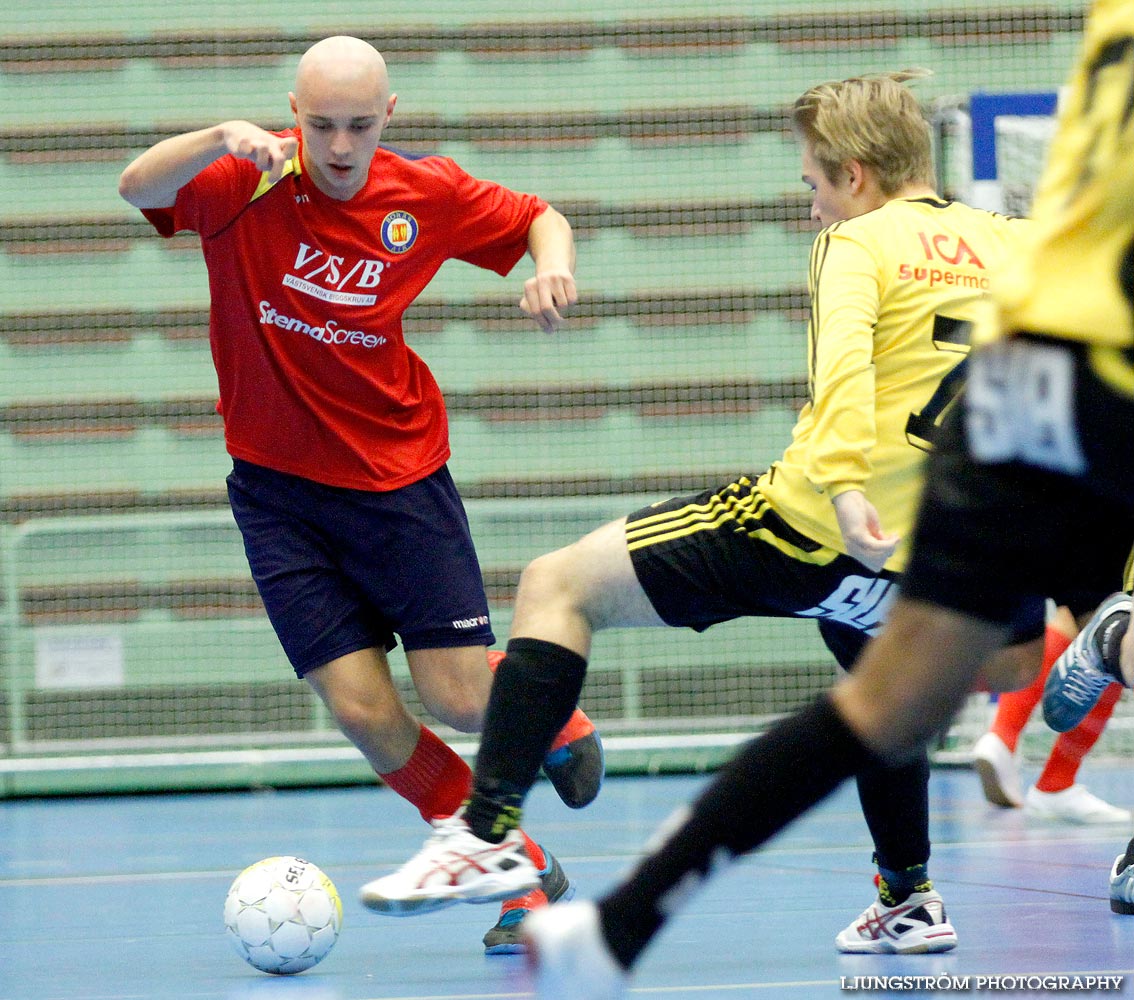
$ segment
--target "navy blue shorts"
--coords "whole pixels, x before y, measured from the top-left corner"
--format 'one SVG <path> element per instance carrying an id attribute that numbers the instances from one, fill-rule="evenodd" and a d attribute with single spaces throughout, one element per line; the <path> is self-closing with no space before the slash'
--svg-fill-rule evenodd
<path id="1" fill-rule="evenodd" d="M 232 511 L 243 536 L 249 566 L 275 632 L 298 676 L 347 653 L 370 647 L 393 649 L 399 636 L 406 650 L 488 645 L 494 641 L 483 582 L 463 504 L 446 466 L 410 486 L 387 492 L 363 491 L 329 486 L 236 459 L 227 483 Z"/>

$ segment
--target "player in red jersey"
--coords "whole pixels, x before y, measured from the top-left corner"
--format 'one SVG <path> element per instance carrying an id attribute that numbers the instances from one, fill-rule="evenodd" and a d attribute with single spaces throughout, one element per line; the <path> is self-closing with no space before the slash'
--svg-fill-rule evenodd
<path id="1" fill-rule="evenodd" d="M 567 219 L 541 199 L 472 177 L 445 156 L 411 156 L 378 144 L 396 106 L 382 55 L 361 39 L 337 35 L 314 44 L 300 59 L 290 104 L 296 127 L 272 133 L 246 121 L 229 121 L 161 141 L 133 161 L 122 174 L 118 189 L 165 237 L 186 229 L 198 233 L 209 275 L 211 348 L 218 377 L 226 444 L 235 464 L 227 486 L 252 571 L 272 624 L 297 674 L 312 685 L 339 725 L 384 781 L 431 821 L 454 813 L 470 789 L 470 768 L 408 712 L 392 680 L 386 654 L 399 636 L 420 701 L 434 717 L 462 732 L 479 732 L 491 682 L 485 648 L 493 641 L 487 599 L 463 506 L 446 466 L 450 453 L 445 403 L 431 372 L 403 338 L 402 316 L 446 260 L 456 258 L 506 275 L 527 251 L 535 271 L 524 283 L 520 307 L 543 331 L 555 332 L 576 296 L 573 233 Z M 577 808 L 594 798 L 602 778 L 601 744 L 581 712 L 566 727 L 546 769 L 564 800 Z M 520 949 L 518 925 L 527 909 L 569 894 L 570 886 L 557 862 L 524 836 L 516 850 L 527 851 L 544 876 L 520 908 L 513 904 L 485 941 L 490 952 Z"/>

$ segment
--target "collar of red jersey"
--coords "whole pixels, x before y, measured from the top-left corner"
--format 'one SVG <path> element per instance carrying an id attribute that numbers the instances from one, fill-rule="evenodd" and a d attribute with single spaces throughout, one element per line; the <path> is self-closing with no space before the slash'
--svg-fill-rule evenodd
<path id="1" fill-rule="evenodd" d="M 291 174 L 300 175 L 302 171 L 300 156 L 298 153 L 287 162 L 280 177 L 275 181 L 270 181 L 268 172 L 262 172 L 258 186 L 249 200 L 249 202 L 257 200 L 281 180 Z"/>

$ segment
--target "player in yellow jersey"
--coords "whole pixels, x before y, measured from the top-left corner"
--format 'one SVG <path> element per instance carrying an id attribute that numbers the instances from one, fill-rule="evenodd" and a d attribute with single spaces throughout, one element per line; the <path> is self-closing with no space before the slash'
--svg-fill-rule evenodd
<path id="1" fill-rule="evenodd" d="M 363 887 L 363 902 L 382 912 L 421 911 L 433 873 L 490 852 L 517 819 L 559 716 L 574 707 L 582 685 L 593 631 L 610 627 L 671 625 L 699 630 L 743 616 L 813 617 L 838 663 L 848 668 L 884 619 L 903 569 L 930 436 L 959 391 L 970 323 L 986 300 L 992 274 L 1013 251 L 1026 224 L 939 198 L 936 192 L 929 127 L 904 73 L 824 83 L 795 102 L 792 124 L 801 143 L 803 180 L 814 190 L 812 218 L 823 225 L 810 257 L 809 394 L 785 453 L 766 473 L 646 507 L 532 563 L 522 574 L 507 655 L 497 671 L 470 799 L 464 811 L 399 872 Z M 928 757 L 922 748 L 898 768 L 872 761 L 858 772 L 858 788 L 879 868 L 878 899 L 835 938 L 838 949 L 849 952 L 934 952 L 952 949 L 958 940 L 928 874 Z M 1030 634 L 1042 634 L 1042 602 Z M 449 896 L 480 895 L 475 885 Z"/>
<path id="2" fill-rule="evenodd" d="M 771 838 L 844 781 L 883 760 L 902 767 L 948 722 L 982 673 L 995 685 L 989 666 L 1020 620 L 1046 595 L 1075 610 L 1081 624 L 1120 578 L 1134 522 L 1134 114 L 1134 0 L 1095 0 L 1086 23 L 1084 44 L 1063 105 L 1035 215 L 1037 232 L 1009 264 L 1010 280 L 993 284 L 996 307 L 969 360 L 966 393 L 935 438 L 905 577 L 882 629 L 832 691 L 743 747 L 695 802 L 675 815 L 635 869 L 597 901 L 548 908 L 528 920 L 527 933 L 534 946 L 538 995 L 545 1000 L 620 997 L 638 957 L 706 877 Z M 1128 666 L 1134 656 L 1134 631 L 1118 644 Z"/>

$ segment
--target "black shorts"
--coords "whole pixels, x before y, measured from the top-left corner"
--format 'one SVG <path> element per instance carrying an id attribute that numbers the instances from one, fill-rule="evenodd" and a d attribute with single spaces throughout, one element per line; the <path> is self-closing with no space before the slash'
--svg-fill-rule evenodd
<path id="1" fill-rule="evenodd" d="M 463 505 L 446 466 L 412 485 L 384 493 L 332 487 L 235 459 L 228 481 L 230 504 L 243 537 L 250 568 L 277 636 L 298 675 L 348 653 L 371 647 L 392 649 L 396 632 L 407 650 L 492 644 L 493 638 L 483 582 Z"/>
<path id="2" fill-rule="evenodd" d="M 660 617 L 668 624 L 703 631 L 712 625 L 745 616 L 811 618 L 867 636 L 877 631 L 896 592 L 898 574 L 887 571 L 875 575 L 861 563 L 796 531 L 775 512 L 750 479 L 743 476 L 733 483 L 692 496 L 672 499 L 638 510 L 627 518 L 626 536 L 632 562 L 640 583 Z"/>
<path id="3" fill-rule="evenodd" d="M 932 453 L 903 588 L 905 594 L 997 624 L 1014 625 L 1038 597 L 1050 597 L 1080 615 L 1122 585 L 1124 565 L 1134 543 L 1134 398 L 1100 377 L 1096 365 L 1132 370 L 1131 352 L 1105 351 L 1040 337 L 1017 337 L 971 354 L 966 392 L 945 422 Z"/>

